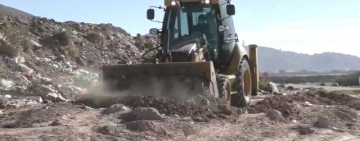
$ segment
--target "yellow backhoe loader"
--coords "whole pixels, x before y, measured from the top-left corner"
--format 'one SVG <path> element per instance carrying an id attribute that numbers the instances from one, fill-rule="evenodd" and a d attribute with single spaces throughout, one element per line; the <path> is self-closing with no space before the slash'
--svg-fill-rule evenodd
<path id="1" fill-rule="evenodd" d="M 108 84 L 110 89 L 120 91 L 125 91 L 136 94 L 148 94 L 171 95 L 178 98 L 184 95 L 195 94 L 209 94 L 215 97 L 226 99 L 230 101 L 231 105 L 236 106 L 245 107 L 249 105 L 252 95 L 256 95 L 258 90 L 257 45 L 249 45 L 249 54 L 239 42 L 235 29 L 232 16 L 235 14 L 235 6 L 230 3 L 230 0 L 164 0 L 165 7 L 157 7 L 151 6 L 147 11 L 147 18 L 154 22 L 155 8 L 162 9 L 164 13 L 163 21 L 157 21 L 163 24 L 161 29 L 153 28 L 149 30 L 150 34 L 159 37 L 158 47 L 151 49 L 157 52 L 155 56 L 150 63 L 127 65 L 103 66 L 103 80 Z"/>

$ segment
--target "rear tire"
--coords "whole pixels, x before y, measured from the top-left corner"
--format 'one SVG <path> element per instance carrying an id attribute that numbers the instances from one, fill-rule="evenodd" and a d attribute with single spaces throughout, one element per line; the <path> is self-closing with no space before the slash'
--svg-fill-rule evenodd
<path id="1" fill-rule="evenodd" d="M 251 90 L 252 86 L 251 77 L 251 70 L 247 59 L 243 59 L 240 64 L 239 72 L 236 74 L 236 78 L 234 83 L 234 87 L 237 92 L 237 94 L 232 94 L 230 99 L 231 101 L 231 105 L 233 106 L 242 107 L 246 107 L 250 105 L 251 99 L 251 94 L 252 96 Z"/>

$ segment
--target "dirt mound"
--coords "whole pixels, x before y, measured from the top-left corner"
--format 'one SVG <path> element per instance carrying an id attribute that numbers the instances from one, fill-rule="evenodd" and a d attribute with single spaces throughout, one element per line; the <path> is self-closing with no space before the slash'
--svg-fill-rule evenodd
<path id="1" fill-rule="evenodd" d="M 333 91 L 317 90 L 313 90 L 315 91 L 310 91 L 306 93 L 304 93 L 293 95 L 291 95 L 288 97 L 295 101 L 301 102 L 305 102 L 306 101 L 314 104 L 318 104 L 323 105 L 323 104 L 330 105 L 344 105 L 355 109 L 360 110 L 360 99 L 359 99 L 348 94 L 344 92 Z"/>
<path id="2" fill-rule="evenodd" d="M 300 109 L 299 108 L 290 97 L 286 96 L 275 96 L 273 97 L 265 98 L 264 100 L 259 102 L 255 105 L 249 107 L 248 110 L 249 113 L 266 113 L 272 110 L 277 110 L 281 112 L 284 118 L 291 120 L 294 119 L 301 119 L 300 113 Z"/>
<path id="3" fill-rule="evenodd" d="M 12 72 L 12 71 L 25 72 L 20 69 L 31 70 L 27 73 L 37 73 L 47 77 L 58 77 L 59 74 L 66 74 L 66 69 L 70 69 L 74 70 L 81 67 L 92 68 L 96 70 L 100 68 L 103 64 L 116 64 L 139 63 L 140 52 L 135 45 L 133 38 L 124 30 L 118 27 L 108 24 L 77 23 L 72 21 L 64 22 L 58 22 L 52 19 L 36 17 L 20 17 L 0 16 L 0 66 L 2 70 Z M 7 74 L 3 74 L 4 77 L 11 76 Z"/>
<path id="4" fill-rule="evenodd" d="M 114 104 L 119 103 L 123 104 L 132 108 L 143 107 L 152 107 L 158 110 L 161 114 L 170 115 L 177 115 L 180 117 L 191 117 L 200 121 L 205 121 L 209 119 L 216 118 L 226 118 L 230 116 L 234 116 L 243 113 L 243 110 L 235 107 L 227 106 L 223 104 L 219 104 L 211 103 L 207 105 L 201 105 L 190 102 L 180 102 L 173 99 L 162 98 L 150 96 L 124 96 L 120 98 L 118 97 L 110 97 L 104 98 L 104 96 L 101 100 L 98 98 L 87 98 L 85 97 L 74 102 L 80 104 L 78 103 L 84 104 L 88 106 L 96 108 L 103 107 L 108 107 Z"/>
<path id="5" fill-rule="evenodd" d="M 101 66 L 105 65 L 126 64 L 135 64 L 140 63 L 141 53 L 136 46 L 133 37 L 123 29 L 109 24 L 103 24 L 79 23 L 71 21 L 63 22 L 58 22 L 52 19 L 37 17 L 13 17 L 0 15 L 0 93 L 15 96 L 40 96 L 44 102 L 46 100 L 54 101 L 54 97 L 59 97 L 61 101 L 72 100 L 77 96 L 84 93 L 90 87 L 97 85 L 101 76 Z M 50 91 L 42 92 L 37 91 L 40 84 L 42 88 L 45 88 Z"/>
<path id="6" fill-rule="evenodd" d="M 350 107 L 355 109 L 360 110 L 360 104 L 355 105 L 356 101 L 359 102 L 360 102 L 358 98 L 350 96 L 351 95 L 341 92 L 333 92 L 320 91 L 316 92 L 310 93 L 310 95 L 315 95 L 316 99 L 321 102 L 325 103 L 329 105 L 346 105 Z M 309 95 L 308 93 L 307 95 Z"/>
<path id="7" fill-rule="evenodd" d="M 271 110 L 277 110 L 281 112 L 285 118 L 292 119 L 301 119 L 300 113 L 299 104 L 304 104 L 306 101 L 312 104 L 325 105 L 342 105 L 359 110 L 360 108 L 360 100 L 345 93 L 321 90 L 311 90 L 310 92 L 297 94 L 284 96 L 275 96 L 266 98 L 255 105 L 248 108 L 249 113 L 260 113 L 264 112 L 265 113 Z"/>

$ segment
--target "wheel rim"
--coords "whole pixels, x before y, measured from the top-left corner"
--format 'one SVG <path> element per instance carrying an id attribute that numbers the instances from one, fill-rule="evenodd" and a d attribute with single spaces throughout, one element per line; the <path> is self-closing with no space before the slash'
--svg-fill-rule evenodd
<path id="1" fill-rule="evenodd" d="M 251 94 L 251 77 L 250 77 L 251 75 L 249 70 L 245 70 L 242 78 L 243 83 L 242 84 L 242 89 L 245 95 L 246 96 L 250 96 Z"/>

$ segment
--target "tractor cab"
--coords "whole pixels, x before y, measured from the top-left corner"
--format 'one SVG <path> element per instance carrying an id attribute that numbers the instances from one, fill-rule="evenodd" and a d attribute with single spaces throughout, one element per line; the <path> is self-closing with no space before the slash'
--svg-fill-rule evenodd
<path id="1" fill-rule="evenodd" d="M 161 35 L 162 48 L 166 54 L 170 53 L 174 55 L 177 54 L 184 54 L 182 55 L 190 54 L 196 50 L 196 49 L 205 45 L 207 50 L 211 55 L 207 60 L 211 60 L 216 64 L 219 60 L 219 49 L 220 51 L 224 41 L 224 37 L 223 32 L 227 30 L 228 26 L 223 24 L 224 16 L 220 12 L 226 12 L 230 15 L 233 15 L 235 12 L 234 6 L 229 4 L 225 3 L 226 7 L 220 6 L 218 2 L 223 0 L 201 0 L 181 0 L 173 1 L 165 0 L 166 9 L 164 7 L 165 14 L 162 22 Z M 154 9 L 149 9 L 147 12 L 148 19 L 153 21 L 154 17 Z M 152 34 L 156 34 L 161 31 L 156 31 L 156 29 L 152 29 Z M 179 60 L 182 61 L 189 61 L 187 60 Z"/>

